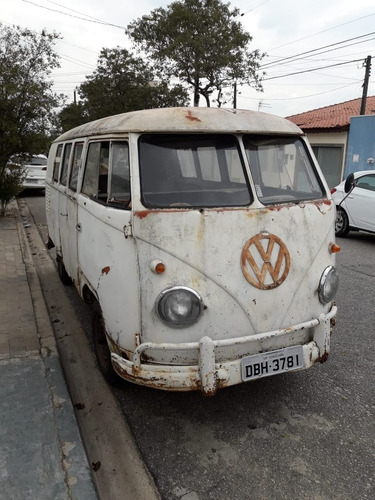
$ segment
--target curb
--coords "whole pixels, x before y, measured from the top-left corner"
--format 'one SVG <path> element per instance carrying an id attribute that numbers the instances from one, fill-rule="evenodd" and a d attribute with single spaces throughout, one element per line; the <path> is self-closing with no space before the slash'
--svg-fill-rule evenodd
<path id="1" fill-rule="evenodd" d="M 39 279 L 30 250 L 17 203 L 14 209 L 17 228 L 29 289 L 34 310 L 37 329 L 40 345 L 40 355 L 43 361 L 46 381 L 52 403 L 56 429 L 62 458 L 61 462 L 70 499 L 89 500 L 98 498 L 88 460 L 82 441 L 74 411 L 64 376 L 53 328 L 44 299 Z"/>
<path id="2" fill-rule="evenodd" d="M 58 276 L 55 266 L 43 243 L 38 230 L 34 223 L 30 223 L 29 227 L 21 229 L 25 232 L 25 240 L 32 263 L 27 264 L 34 267 L 40 287 L 36 294 L 41 293 L 49 316 L 49 323 L 53 325 L 55 340 L 52 340 L 47 332 L 43 335 L 43 352 L 52 352 L 56 344 L 69 390 L 77 421 L 80 428 L 88 459 L 92 467 L 94 480 L 100 500 L 159 500 L 160 496 L 154 482 L 143 461 L 127 423 L 115 397 L 96 366 L 94 357 L 85 334 L 82 329 Z M 32 217 L 26 203 L 20 202 L 19 207 L 20 216 L 30 221 Z"/>

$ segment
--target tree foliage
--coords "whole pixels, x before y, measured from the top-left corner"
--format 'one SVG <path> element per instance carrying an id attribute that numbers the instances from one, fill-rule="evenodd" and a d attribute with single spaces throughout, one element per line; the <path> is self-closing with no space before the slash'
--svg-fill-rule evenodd
<path id="1" fill-rule="evenodd" d="M 38 33 L 18 27 L 6 27 L 0 23 L 0 200 L 1 212 L 4 213 L 7 203 L 21 190 L 23 173 L 21 167 L 7 168 L 7 163 L 13 155 L 17 155 L 22 159 L 46 150 L 48 146 L 50 127 L 55 117 L 55 109 L 63 99 L 52 92 L 53 83 L 49 78 L 52 70 L 59 66 L 59 58 L 52 48 L 55 42 L 59 37 L 56 33 L 50 34 L 46 32 Z"/>
<path id="2" fill-rule="evenodd" d="M 20 192 L 22 188 L 22 184 L 25 174 L 23 168 L 19 165 L 15 165 L 11 168 L 8 168 L 4 170 L 1 176 L 0 183 L 0 215 L 3 216 L 6 214 L 6 209 L 9 202 Z"/>
<path id="3" fill-rule="evenodd" d="M 52 48 L 55 42 L 59 37 L 56 33 L 50 34 L 46 32 L 38 33 L 18 27 L 6 27 L 0 23 L 0 181 L 8 160 L 13 155 L 30 155 L 43 152 L 48 148 L 48 139 L 50 126 L 54 119 L 55 109 L 61 101 L 61 96 L 57 96 L 52 90 L 53 82 L 49 79 L 52 69 L 59 67 L 59 58 Z"/>
<path id="4" fill-rule="evenodd" d="M 93 74 L 87 77 L 85 82 L 81 84 L 78 90 L 80 96 L 84 122 L 123 112 L 160 107 L 182 106 L 187 104 L 188 98 L 186 90 L 180 85 L 170 86 L 166 79 L 155 81 L 155 75 L 148 65 L 140 58 L 134 57 L 128 50 L 117 47 L 113 49 L 103 48 L 99 56 L 97 67 Z"/>
<path id="5" fill-rule="evenodd" d="M 251 35 L 243 29 L 242 24 L 237 20 L 240 14 L 239 9 L 230 9 L 230 3 L 224 3 L 220 0 L 180 0 L 172 3 L 166 8 L 158 8 L 152 11 L 150 15 L 134 21 L 128 25 L 127 32 L 139 49 L 151 57 L 157 70 L 162 74 L 175 77 L 194 89 L 194 106 L 199 105 L 200 94 L 205 98 L 207 106 L 209 107 L 213 92 L 217 91 L 217 99 L 219 107 L 222 102 L 223 90 L 234 83 L 250 85 L 261 91 L 261 77 L 258 73 L 260 62 L 264 55 L 257 50 L 250 51 L 249 46 L 252 39 Z"/>
<path id="6" fill-rule="evenodd" d="M 73 102 L 63 107 L 59 114 L 59 132 L 61 133 L 69 130 L 86 122 L 90 121 L 87 110 L 82 102 Z"/>

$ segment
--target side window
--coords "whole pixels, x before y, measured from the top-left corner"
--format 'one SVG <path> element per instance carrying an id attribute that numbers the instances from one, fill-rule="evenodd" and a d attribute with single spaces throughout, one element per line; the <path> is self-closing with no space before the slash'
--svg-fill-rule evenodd
<path id="1" fill-rule="evenodd" d="M 81 192 L 91 197 L 96 197 L 98 192 L 98 179 L 99 171 L 100 149 L 100 142 L 96 143 L 91 143 L 89 146 L 83 183 Z"/>
<path id="2" fill-rule="evenodd" d="M 69 165 L 70 155 L 72 147 L 72 143 L 67 143 L 69 144 L 65 144 L 65 146 L 63 156 L 62 166 L 60 178 L 60 183 L 65 186 L 67 183 L 67 178 Z"/>
<path id="3" fill-rule="evenodd" d="M 58 181 L 59 174 L 59 170 L 61 159 L 63 145 L 61 144 L 57 146 L 56 155 L 54 160 L 53 175 L 53 179 L 54 181 Z"/>
<path id="4" fill-rule="evenodd" d="M 356 186 L 360 188 L 369 190 L 374 191 L 375 191 L 375 175 L 366 175 L 357 179 Z"/>
<path id="5" fill-rule="evenodd" d="M 85 171 L 82 189 L 82 192 L 88 196 L 106 201 L 108 194 L 108 180 L 109 158 L 109 142 L 94 142 L 89 145 Z"/>
<path id="6" fill-rule="evenodd" d="M 120 202 L 125 204 L 129 204 L 131 199 L 130 190 L 130 179 L 129 156 L 129 148 L 127 142 L 113 142 L 112 145 L 111 167 L 112 165 L 111 178 L 111 182 L 109 200 L 111 202 Z"/>
<path id="7" fill-rule="evenodd" d="M 109 144 L 110 143 L 106 142 L 101 143 L 100 154 L 99 172 L 98 193 L 98 198 L 106 201 L 108 197 L 108 185 L 109 163 Z"/>
<path id="8" fill-rule="evenodd" d="M 70 175 L 69 183 L 69 187 L 72 191 L 77 192 L 78 175 L 81 164 L 81 161 L 83 149 L 83 143 L 75 143 L 74 148 L 72 165 Z"/>

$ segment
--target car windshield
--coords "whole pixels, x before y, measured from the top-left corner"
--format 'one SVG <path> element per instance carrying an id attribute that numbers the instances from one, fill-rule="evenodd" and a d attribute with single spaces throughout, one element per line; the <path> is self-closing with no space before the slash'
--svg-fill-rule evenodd
<path id="1" fill-rule="evenodd" d="M 325 193 L 305 147 L 300 138 L 296 137 L 255 136 L 246 134 L 243 139 L 256 191 L 257 196 L 263 204 L 303 201 L 325 197 Z"/>
<path id="2" fill-rule="evenodd" d="M 46 166 L 47 164 L 47 158 L 41 157 L 34 157 L 28 162 L 27 163 L 28 165 L 37 166 Z"/>
<path id="3" fill-rule="evenodd" d="M 139 141 L 140 170 L 142 193 L 142 201 L 144 206 L 152 208 L 181 207 L 204 207 L 245 206 L 250 204 L 253 200 L 241 157 L 237 138 L 231 135 L 173 134 L 142 135 Z"/>

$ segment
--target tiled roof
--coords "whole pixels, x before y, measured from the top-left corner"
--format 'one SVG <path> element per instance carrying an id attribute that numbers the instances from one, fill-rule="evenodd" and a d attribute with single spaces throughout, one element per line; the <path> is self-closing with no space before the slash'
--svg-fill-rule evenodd
<path id="1" fill-rule="evenodd" d="M 361 98 L 356 99 L 333 105 L 328 106 L 310 111 L 287 117 L 287 119 L 299 126 L 304 131 L 313 129 L 317 130 L 327 129 L 346 130 L 348 129 L 351 117 L 360 115 L 361 102 Z M 366 115 L 375 115 L 375 96 L 371 96 L 367 97 L 366 106 Z"/>

